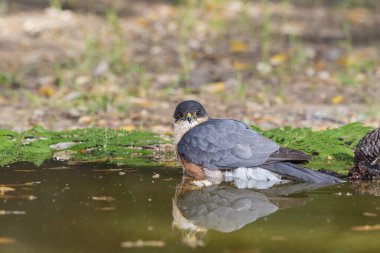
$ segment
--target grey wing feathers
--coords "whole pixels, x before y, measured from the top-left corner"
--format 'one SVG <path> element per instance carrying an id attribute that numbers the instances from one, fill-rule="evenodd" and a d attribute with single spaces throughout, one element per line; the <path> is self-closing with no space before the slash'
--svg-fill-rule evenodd
<path id="1" fill-rule="evenodd" d="M 266 162 L 267 163 L 271 163 L 289 161 L 296 163 L 306 162 L 310 160 L 311 160 L 312 157 L 308 155 L 301 151 L 289 149 L 288 148 L 280 147 L 279 149 L 272 154 Z"/>
<path id="2" fill-rule="evenodd" d="M 279 145 L 272 141 L 264 137 L 260 134 L 252 130 L 247 126 L 239 121 L 223 119 L 209 119 L 208 121 L 195 127 L 187 132 L 179 143 L 178 148 L 179 155 L 188 161 L 209 169 L 219 169 L 223 168 L 228 169 L 240 167 L 258 166 L 262 164 L 268 159 L 271 154 L 279 149 Z"/>
<path id="3" fill-rule="evenodd" d="M 279 162 L 280 163 L 275 163 L 263 165 L 262 167 L 272 172 L 280 174 L 293 179 L 301 180 L 305 182 L 320 184 L 331 184 L 340 183 L 344 182 L 344 181 L 334 176 L 302 167 L 295 164 Z"/>

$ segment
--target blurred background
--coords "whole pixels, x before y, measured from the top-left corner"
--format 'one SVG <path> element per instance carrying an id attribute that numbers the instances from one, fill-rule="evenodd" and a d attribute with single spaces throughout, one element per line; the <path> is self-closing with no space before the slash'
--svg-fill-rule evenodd
<path id="1" fill-rule="evenodd" d="M 360 120 L 368 125 L 379 126 L 380 64 L 380 2 L 375 0 L 232 0 L 141 0 L 137 1 L 121 0 L 0 0 L 0 128 L 24 130 L 38 124 L 52 130 L 57 130 L 87 127 L 106 127 L 128 129 L 144 129 L 162 133 L 171 132 L 172 113 L 176 104 L 185 99 L 196 99 L 203 103 L 211 116 L 235 118 L 265 129 L 287 125 L 312 127 L 318 130 Z"/>

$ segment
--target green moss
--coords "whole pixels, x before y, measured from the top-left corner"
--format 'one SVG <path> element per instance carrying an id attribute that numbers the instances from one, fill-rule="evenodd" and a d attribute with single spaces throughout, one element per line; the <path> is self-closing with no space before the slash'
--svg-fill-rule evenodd
<path id="1" fill-rule="evenodd" d="M 93 128 L 59 132 L 52 132 L 38 126 L 22 133 L 18 133 L 0 128 L 0 166 L 2 166 L 22 161 L 31 162 L 37 165 L 41 165 L 44 161 L 52 158 L 54 153 L 59 150 L 53 150 L 51 146 L 58 143 L 69 142 L 72 144 L 58 151 L 70 150 L 74 154 L 70 159 L 71 162 L 85 162 L 104 161 L 118 164 L 133 165 L 147 165 L 151 163 L 151 159 L 146 159 L 152 157 L 152 151 L 145 147 L 163 142 L 158 136 L 151 132 L 137 131 L 131 131 Z"/>
<path id="2" fill-rule="evenodd" d="M 263 131 L 254 126 L 254 128 L 262 132 L 264 136 L 270 138 L 284 147 L 301 150 L 313 156 L 313 159 L 307 166 L 311 168 L 332 170 L 346 175 L 348 168 L 352 166 L 353 158 L 353 150 L 354 148 L 365 134 L 371 130 L 372 128 L 364 126 L 359 123 L 352 123 L 339 128 L 323 130 L 324 131 L 313 131 L 309 128 L 294 128 L 288 127 L 272 129 L 267 131 Z"/>

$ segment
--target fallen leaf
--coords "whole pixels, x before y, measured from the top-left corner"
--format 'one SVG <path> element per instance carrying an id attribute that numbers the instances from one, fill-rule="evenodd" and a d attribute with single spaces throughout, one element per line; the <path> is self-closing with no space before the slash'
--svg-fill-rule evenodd
<path id="1" fill-rule="evenodd" d="M 234 53 L 243 53 L 248 51 L 248 45 L 244 42 L 235 40 L 230 43 L 230 51 Z"/>
<path id="2" fill-rule="evenodd" d="M 354 66 L 357 62 L 357 61 L 356 57 L 352 56 L 343 56 L 339 58 L 338 63 L 339 64 L 343 66 Z"/>
<path id="3" fill-rule="evenodd" d="M 236 71 L 243 71 L 248 69 L 248 64 L 244 62 L 238 61 L 234 61 L 232 65 L 233 69 Z"/>
<path id="4" fill-rule="evenodd" d="M 124 125 L 126 126 L 122 126 L 120 129 L 120 130 L 131 131 L 135 130 L 137 128 L 133 125 Z"/>
<path id="5" fill-rule="evenodd" d="M 370 61 L 368 60 L 376 61 L 377 51 L 374 47 L 364 47 L 366 48 L 357 49 L 351 52 L 349 53 L 351 54 L 345 55 L 343 56 L 338 59 L 338 64 L 345 66 L 356 66 L 360 64 L 365 61 Z"/>
<path id="6" fill-rule="evenodd" d="M 220 8 L 220 5 L 210 2 L 208 2 L 204 5 L 206 6 L 204 7 L 207 12 L 208 10 L 208 12 L 216 10 Z"/>
<path id="7" fill-rule="evenodd" d="M 335 96 L 331 99 L 331 103 L 336 104 L 341 104 L 344 100 L 344 96 L 340 95 L 336 95 L 338 96 Z"/>
<path id="8" fill-rule="evenodd" d="M 354 24 L 357 25 L 367 24 L 371 22 L 371 19 L 368 10 L 364 8 L 354 8 L 350 10 L 349 10 L 347 15 L 349 20 Z"/>
<path id="9" fill-rule="evenodd" d="M 141 26 L 142 27 L 146 27 L 148 23 L 146 19 L 143 17 L 139 17 L 135 19 L 135 23 Z"/>
<path id="10" fill-rule="evenodd" d="M 270 59 L 270 63 L 275 66 L 279 65 L 287 61 L 289 57 L 288 56 L 288 55 L 284 53 L 279 53 L 281 54 L 276 54 L 271 57 Z"/>
<path id="11" fill-rule="evenodd" d="M 351 230 L 354 231 L 379 231 L 380 229 L 380 224 L 375 224 L 377 225 L 371 225 L 357 226 L 351 227 Z"/>
<path id="12" fill-rule="evenodd" d="M 347 56 L 343 56 L 338 59 L 338 64 L 345 66 L 349 65 L 349 58 Z"/>
<path id="13" fill-rule="evenodd" d="M 354 66 L 359 64 L 361 60 L 360 58 L 354 55 L 347 56 L 347 55 L 345 56 L 341 56 L 343 57 L 339 58 L 338 62 L 340 65 L 347 66 Z"/>
<path id="14" fill-rule="evenodd" d="M 280 28 L 280 32 L 287 35 L 301 35 L 304 31 L 307 26 L 306 22 L 298 21 L 288 21 L 287 23 L 283 23 Z"/>
<path id="15" fill-rule="evenodd" d="M 324 70 L 326 66 L 324 65 L 326 65 L 323 61 L 319 60 L 320 61 L 317 61 L 314 65 L 315 70 L 320 71 Z"/>
<path id="16" fill-rule="evenodd" d="M 53 86 L 49 85 L 44 85 L 40 87 L 38 93 L 39 91 L 39 94 L 43 96 L 50 97 L 55 94 L 55 88 Z"/>
<path id="17" fill-rule="evenodd" d="M 145 108 L 149 108 L 154 107 L 154 103 L 151 100 L 144 98 L 131 97 L 130 99 L 129 97 L 129 102 L 133 104 L 141 106 Z"/>
<path id="18" fill-rule="evenodd" d="M 213 94 L 223 92 L 225 89 L 225 83 L 223 82 L 217 82 L 215 83 L 210 83 L 206 84 L 203 88 L 203 90 L 210 93 L 215 93 Z"/>
<path id="19" fill-rule="evenodd" d="M 105 119 L 101 119 L 97 121 L 97 126 L 105 128 L 103 127 L 107 127 L 108 123 L 109 122 Z"/>
<path id="20" fill-rule="evenodd" d="M 90 116 L 83 116 L 79 118 L 78 121 L 79 124 L 88 124 L 92 122 L 93 120 L 94 119 Z"/>

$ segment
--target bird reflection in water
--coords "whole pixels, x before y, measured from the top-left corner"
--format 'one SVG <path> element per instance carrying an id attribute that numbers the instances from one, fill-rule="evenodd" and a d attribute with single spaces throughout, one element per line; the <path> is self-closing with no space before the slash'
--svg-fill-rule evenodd
<path id="1" fill-rule="evenodd" d="M 176 191 L 173 200 L 173 228 L 178 232 L 183 244 L 192 247 L 204 246 L 204 237 L 209 229 L 226 233 L 237 230 L 255 221 L 260 218 L 268 216 L 280 209 L 289 208 L 302 205 L 311 200 L 305 195 L 290 196 L 293 194 L 298 193 L 308 190 L 320 188 L 325 185 L 307 183 L 289 184 L 278 185 L 267 189 L 256 190 L 250 189 L 238 189 L 226 184 L 208 186 L 200 189 L 191 184 L 188 179 L 184 179 L 182 183 L 176 187 Z"/>

